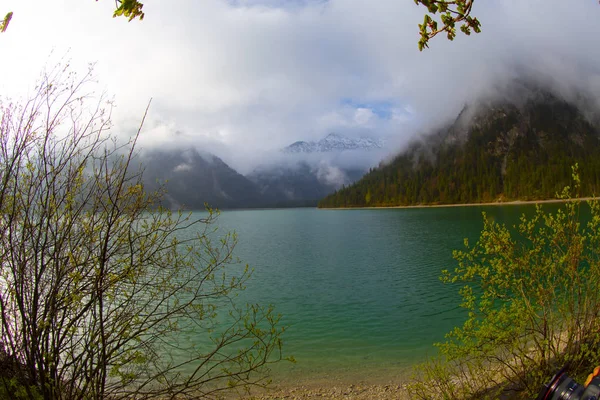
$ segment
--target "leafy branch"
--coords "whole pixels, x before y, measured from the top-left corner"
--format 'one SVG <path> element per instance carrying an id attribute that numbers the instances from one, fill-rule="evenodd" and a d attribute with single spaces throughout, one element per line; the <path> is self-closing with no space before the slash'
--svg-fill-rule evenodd
<path id="1" fill-rule="evenodd" d="M 0 32 L 5 32 L 12 18 L 13 14 L 13 12 L 8 12 L 2 21 L 0 21 Z"/>
<path id="2" fill-rule="evenodd" d="M 131 21 L 135 19 L 143 20 L 145 15 L 143 11 L 143 3 L 137 0 L 115 0 L 115 10 L 112 17 L 124 17 Z M 8 27 L 13 15 L 13 12 L 8 12 L 5 17 L 0 23 L 0 33 L 4 33 Z"/>
<path id="3" fill-rule="evenodd" d="M 469 35 L 473 32 L 477 33 L 481 33 L 481 24 L 477 18 L 470 15 L 475 0 L 415 0 L 415 4 L 425 6 L 429 12 L 424 16 L 423 24 L 419 24 L 420 39 L 418 45 L 420 51 L 428 47 L 429 40 L 442 32 L 446 33 L 448 39 L 453 40 L 456 36 L 456 31 L 457 25 L 464 34 Z M 436 18 L 439 14 L 441 25 Z"/>

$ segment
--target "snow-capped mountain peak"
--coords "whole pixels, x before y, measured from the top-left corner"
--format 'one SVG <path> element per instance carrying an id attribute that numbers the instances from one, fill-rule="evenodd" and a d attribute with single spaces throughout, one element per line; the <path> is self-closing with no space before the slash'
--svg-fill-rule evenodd
<path id="1" fill-rule="evenodd" d="M 363 137 L 355 139 L 349 138 L 339 134 L 331 133 L 329 135 L 317 142 L 312 141 L 308 142 L 302 141 L 298 141 L 282 149 L 283 152 L 290 153 L 303 153 L 326 152 L 335 152 L 349 150 L 370 150 L 382 148 L 384 144 L 382 140 L 367 137 Z"/>

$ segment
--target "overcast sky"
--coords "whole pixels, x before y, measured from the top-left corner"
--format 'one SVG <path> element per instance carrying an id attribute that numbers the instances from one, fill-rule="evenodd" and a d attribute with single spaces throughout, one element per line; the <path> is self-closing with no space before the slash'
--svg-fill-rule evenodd
<path id="1" fill-rule="evenodd" d="M 427 51 L 417 51 L 418 25 L 425 11 L 411 0 L 144 0 L 145 19 L 141 22 L 112 17 L 114 0 L 4 0 L 0 12 L 15 12 L 7 33 L 0 35 L 0 94 L 15 97 L 27 95 L 47 60 L 57 60 L 67 52 L 77 69 L 95 61 L 99 87 L 115 97 L 117 108 L 113 114 L 116 131 L 131 132 L 140 120 L 149 98 L 154 98 L 142 140 L 144 146 L 184 143 L 213 151 L 244 173 L 270 150 L 277 149 L 298 140 L 317 140 L 332 132 L 387 137 L 393 150 L 426 127 L 456 114 L 470 98 L 525 69 L 542 75 L 564 89 L 574 86 L 600 98 L 600 6 L 596 0 L 478 0 L 472 11 L 481 21 L 483 33 L 469 37 L 460 34 L 453 43 L 437 36 Z"/>

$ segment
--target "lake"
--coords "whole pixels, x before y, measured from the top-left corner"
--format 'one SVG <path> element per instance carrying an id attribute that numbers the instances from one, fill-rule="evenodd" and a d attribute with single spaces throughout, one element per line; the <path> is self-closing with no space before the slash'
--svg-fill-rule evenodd
<path id="1" fill-rule="evenodd" d="M 282 317 L 282 323 L 289 327 L 284 337 L 284 352 L 296 358 L 297 363 L 280 365 L 275 372 L 275 379 L 298 379 L 327 378 L 359 375 L 363 377 L 403 374 L 414 364 L 436 353 L 432 343 L 444 340 L 444 334 L 463 321 L 464 315 L 459 306 L 458 288 L 442 284 L 439 278 L 441 269 L 452 269 L 457 265 L 451 256 L 454 249 L 462 249 L 464 238 L 476 241 L 482 228 L 482 210 L 499 222 L 515 224 L 522 213 L 533 214 L 534 206 L 512 205 L 414 209 L 340 210 L 298 209 L 223 211 L 217 223 L 221 230 L 235 230 L 239 236 L 235 254 L 255 270 L 241 301 L 273 304 Z"/>

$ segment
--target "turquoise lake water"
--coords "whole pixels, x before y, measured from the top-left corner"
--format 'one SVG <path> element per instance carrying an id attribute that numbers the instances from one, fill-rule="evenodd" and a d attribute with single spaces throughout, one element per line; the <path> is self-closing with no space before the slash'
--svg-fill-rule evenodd
<path id="1" fill-rule="evenodd" d="M 298 209 L 225 211 L 219 216 L 218 225 L 221 231 L 236 230 L 239 241 L 235 254 L 255 271 L 240 300 L 274 305 L 288 329 L 284 337 L 284 352 L 296 357 L 297 363 L 280 365 L 274 373 L 289 379 L 351 375 L 370 376 L 398 374 L 435 353 L 434 342 L 443 340 L 445 333 L 463 320 L 464 315 L 459 307 L 458 288 L 442 284 L 439 278 L 441 269 L 453 269 L 452 249 L 463 249 L 463 239 L 477 240 L 482 226 L 482 210 L 499 222 L 515 224 L 522 213 L 533 213 L 533 206 L 510 206 L 432 208 L 420 209 L 337 210 Z"/>

